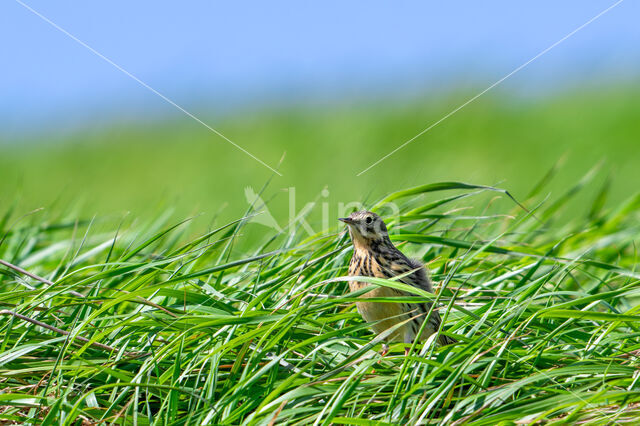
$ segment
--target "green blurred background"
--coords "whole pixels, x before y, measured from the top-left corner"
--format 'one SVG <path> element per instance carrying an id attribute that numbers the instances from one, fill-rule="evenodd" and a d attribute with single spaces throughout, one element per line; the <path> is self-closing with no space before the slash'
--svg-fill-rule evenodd
<path id="1" fill-rule="evenodd" d="M 613 179 L 609 203 L 616 203 L 638 190 L 640 111 L 637 92 L 620 88 L 603 91 L 573 92 L 538 100 L 516 100 L 503 96 L 489 96 L 467 107 L 365 173 L 356 175 L 393 148 L 408 140 L 465 99 L 462 95 L 406 102 L 345 104 L 319 108 L 281 109 L 240 114 L 217 123 L 217 129 L 272 166 L 276 166 L 284 155 L 279 176 L 188 118 L 73 132 L 59 136 L 54 144 L 46 136 L 5 146 L 0 161 L 0 192 L 5 202 L 17 197 L 20 210 L 73 206 L 82 215 L 121 215 L 128 211 L 137 217 L 152 217 L 169 208 L 177 218 L 200 213 L 213 217 L 216 213 L 229 220 L 240 216 L 248 206 L 244 189 L 251 186 L 256 193 L 273 177 L 263 199 L 268 200 L 277 219 L 285 225 L 288 213 L 289 187 L 296 187 L 296 211 L 315 199 L 326 200 L 335 210 L 338 202 L 374 200 L 388 192 L 428 182 L 456 180 L 498 186 L 508 189 L 521 200 L 558 160 L 563 160 L 558 176 L 546 190 L 559 196 L 598 163 L 604 175 L 610 173 Z M 320 196 L 323 189 L 328 188 L 329 197 Z"/>

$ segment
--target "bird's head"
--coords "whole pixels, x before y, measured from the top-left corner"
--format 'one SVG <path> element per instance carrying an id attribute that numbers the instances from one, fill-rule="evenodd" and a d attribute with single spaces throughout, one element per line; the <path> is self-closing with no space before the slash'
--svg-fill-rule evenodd
<path id="1" fill-rule="evenodd" d="M 375 213 L 367 211 L 358 211 L 351 213 L 347 218 L 339 218 L 339 220 L 347 224 L 352 241 L 357 246 L 367 246 L 374 242 L 380 242 L 388 240 L 388 232 L 385 224 L 381 218 Z"/>

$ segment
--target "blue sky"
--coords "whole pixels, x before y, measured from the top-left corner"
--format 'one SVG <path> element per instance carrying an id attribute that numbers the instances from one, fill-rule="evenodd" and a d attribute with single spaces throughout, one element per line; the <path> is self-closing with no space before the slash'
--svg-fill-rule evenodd
<path id="1" fill-rule="evenodd" d="M 413 2 L 347 1 L 303 2 L 293 1 L 245 2 L 92 1 L 88 2 L 23 0 L 34 9 L 180 105 L 198 110 L 228 111 L 257 102 L 300 100 L 308 102 L 342 100 L 369 94 L 386 93 L 424 94 L 447 87 L 486 87 L 616 2 L 612 1 L 481 1 Z M 13 0 L 4 0 L 0 5 L 0 36 L 2 64 L 0 71 L 0 134 L 17 130 L 124 118 L 129 119 L 177 113 L 171 106 Z M 603 86 L 621 80 L 638 82 L 640 59 L 640 1 L 627 0 L 504 83 L 500 91 L 535 94 L 584 82 Z"/>

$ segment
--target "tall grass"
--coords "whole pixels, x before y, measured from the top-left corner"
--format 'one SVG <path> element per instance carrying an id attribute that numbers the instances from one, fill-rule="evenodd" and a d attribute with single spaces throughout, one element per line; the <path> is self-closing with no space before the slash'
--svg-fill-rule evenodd
<path id="1" fill-rule="evenodd" d="M 436 300 L 443 320 L 442 331 L 460 341 L 454 345 L 414 344 L 407 358 L 402 344 L 392 345 L 390 355 L 379 357 L 382 336 L 374 336 L 356 312 L 344 277 L 352 247 L 339 226 L 310 237 L 293 225 L 285 235 L 272 235 L 247 253 L 234 248 L 252 212 L 195 238 L 189 232 L 190 221 L 169 225 L 165 217 L 143 226 L 135 223 L 109 229 L 97 221 L 47 217 L 43 212 L 20 218 L 9 210 L 1 220 L 0 273 L 2 322 L 0 329 L 0 420 L 36 424 L 369 424 L 468 423 L 493 425 L 510 421 L 608 424 L 640 417 L 638 360 L 640 316 L 635 302 L 640 294 L 635 242 L 639 235 L 640 197 L 636 196 L 611 211 L 602 210 L 608 187 L 589 191 L 593 200 L 569 225 L 554 225 L 554 219 L 574 193 L 589 186 L 583 181 L 553 200 L 544 197 L 544 179 L 524 202 L 530 211 L 493 202 L 501 194 L 476 187 L 447 184 L 427 185 L 387 196 L 402 207 L 399 217 L 387 217 L 394 241 L 406 252 L 420 256 L 428 265 L 438 293 L 431 295 L 415 290 L 402 300 Z M 402 286 L 398 281 L 371 280 L 371 285 Z M 384 200 L 376 206 L 384 212 Z"/>

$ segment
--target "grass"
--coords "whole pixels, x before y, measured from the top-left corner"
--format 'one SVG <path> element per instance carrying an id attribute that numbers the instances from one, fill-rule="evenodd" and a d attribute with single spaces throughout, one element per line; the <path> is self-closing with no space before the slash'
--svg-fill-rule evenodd
<path id="1" fill-rule="evenodd" d="M 604 202 L 610 188 L 605 184 L 599 189 L 586 178 L 556 197 L 546 197 L 550 173 L 522 201 L 529 213 L 512 202 L 495 203 L 504 193 L 451 183 L 426 185 L 386 196 L 376 207 L 384 213 L 384 203 L 392 200 L 400 206 L 400 215 L 387 218 L 395 242 L 407 253 L 420 257 L 429 266 L 438 294 L 430 295 L 412 289 L 402 300 L 436 300 L 444 320 L 441 332 L 455 337 L 460 343 L 439 348 L 430 343 L 412 345 L 410 357 L 404 357 L 404 346 L 396 343 L 382 360 L 379 355 L 381 336 L 373 336 L 356 311 L 344 277 L 352 248 L 340 227 L 310 236 L 294 225 L 284 234 L 270 233 L 247 249 L 238 249 L 252 211 L 238 212 L 238 219 L 193 237 L 192 220 L 172 224 L 169 214 L 143 224 L 127 218 L 118 224 L 103 219 L 82 220 L 40 212 L 22 217 L 9 209 L 1 221 L 0 259 L 11 264 L 0 267 L 2 321 L 0 351 L 0 419 L 9 422 L 39 424 L 382 424 L 461 423 L 494 425 L 524 422 L 610 424 L 640 417 L 639 355 L 640 321 L 637 304 L 640 288 L 635 242 L 640 235 L 640 197 L 635 196 L 609 209 Z M 556 220 L 576 193 L 585 192 L 584 214 L 567 223 Z M 371 280 L 372 285 L 403 286 L 395 281 Z M 10 265 L 22 267 L 33 276 L 28 276 Z"/>

